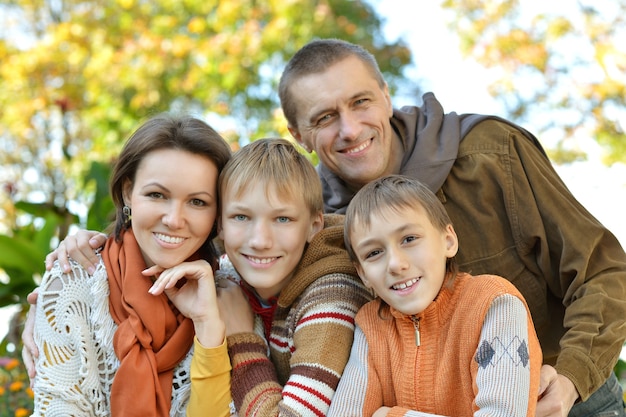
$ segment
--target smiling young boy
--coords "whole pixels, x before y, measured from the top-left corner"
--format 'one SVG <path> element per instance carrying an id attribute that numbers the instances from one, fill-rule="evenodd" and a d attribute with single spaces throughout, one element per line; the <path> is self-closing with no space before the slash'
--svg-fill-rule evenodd
<path id="1" fill-rule="evenodd" d="M 218 300 L 225 324 L 229 356 L 232 364 L 231 392 L 239 416 L 260 415 L 318 416 L 326 414 L 349 355 L 353 338 L 354 318 L 358 309 L 373 297 L 359 279 L 344 247 L 343 236 L 343 215 L 324 215 L 321 186 L 314 167 L 290 142 L 282 139 L 261 139 L 247 145 L 235 153 L 220 175 L 219 190 L 221 206 L 218 230 L 227 256 L 234 269 L 230 280 L 218 280 Z M 201 374 L 211 375 L 211 366 L 230 359 L 224 355 L 221 359 L 217 356 L 203 369 L 199 369 L 191 388 L 198 393 L 211 393 L 215 388 L 210 379 L 204 380 Z M 200 398 L 189 414 L 203 411 Z M 156 285 L 166 285 L 158 280 Z"/>
<path id="2" fill-rule="evenodd" d="M 509 281 L 494 275 L 473 276 L 458 272 L 454 259 L 458 249 L 458 239 L 443 205 L 427 187 L 416 180 L 401 176 L 389 176 L 372 182 L 361 189 L 348 206 L 345 222 L 346 247 L 364 284 L 372 289 L 378 297 L 358 311 L 352 352 L 329 412 L 331 416 L 361 415 L 378 417 L 385 416 L 535 416 L 542 355 L 527 306 L 522 296 Z"/>

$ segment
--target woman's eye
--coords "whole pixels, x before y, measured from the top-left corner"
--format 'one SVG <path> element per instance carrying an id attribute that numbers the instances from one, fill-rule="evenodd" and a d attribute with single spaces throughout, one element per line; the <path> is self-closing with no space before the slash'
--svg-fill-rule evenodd
<path id="1" fill-rule="evenodd" d="M 160 199 L 164 198 L 163 194 L 159 192 L 151 192 L 146 195 L 149 197 L 155 199 Z"/>
<path id="2" fill-rule="evenodd" d="M 191 201 L 191 205 L 200 207 L 208 205 L 206 203 L 206 202 L 200 199 L 192 199 Z"/>
<path id="3" fill-rule="evenodd" d="M 247 218 L 247 216 L 243 215 L 239 214 L 241 215 L 234 215 L 233 218 L 237 221 L 245 221 Z"/>

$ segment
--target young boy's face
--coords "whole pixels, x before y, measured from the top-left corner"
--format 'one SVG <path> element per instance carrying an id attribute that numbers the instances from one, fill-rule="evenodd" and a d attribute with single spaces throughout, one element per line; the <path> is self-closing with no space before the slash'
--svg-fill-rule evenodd
<path id="1" fill-rule="evenodd" d="M 414 207 L 402 209 L 398 212 L 387 210 L 380 214 L 372 215 L 369 228 L 357 223 L 352 229 L 350 241 L 358 259 L 356 269 L 365 285 L 371 288 L 388 304 L 407 316 L 420 313 L 434 300 L 443 284 L 446 272 L 446 259 L 455 255 L 458 247 L 456 234 L 450 224 L 444 232 L 435 228 L 420 205 Z"/>
<path id="2" fill-rule="evenodd" d="M 323 226 L 323 217 L 322 212 L 313 217 L 303 198 L 291 198 L 277 193 L 274 187 L 259 183 L 249 185 L 238 197 L 229 186 L 222 197 L 222 206 L 219 235 L 223 241 L 225 250 L 233 265 L 243 279 L 256 290 L 259 296 L 266 300 L 278 294 L 291 278 L 302 257 L 306 244 Z"/>

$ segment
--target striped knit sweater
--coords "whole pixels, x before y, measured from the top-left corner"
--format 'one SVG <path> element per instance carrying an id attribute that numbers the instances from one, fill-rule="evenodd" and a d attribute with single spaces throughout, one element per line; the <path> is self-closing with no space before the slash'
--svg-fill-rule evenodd
<path id="1" fill-rule="evenodd" d="M 387 417 L 464 416 L 518 417 L 535 415 L 542 355 L 530 314 L 523 298 L 511 283 L 497 276 L 460 274 L 455 280 L 452 288 L 444 286 L 433 303 L 418 316 L 418 325 L 410 318 L 387 306 L 379 314 L 380 300 L 376 300 L 364 306 L 358 314 L 353 349 L 328 416 L 370 416 L 381 406 L 391 407 Z M 416 325 L 420 334 L 420 346 L 415 341 Z"/>
<path id="2" fill-rule="evenodd" d="M 361 283 L 345 251 L 343 243 L 343 216 L 328 214 L 325 218 L 325 228 L 316 234 L 308 246 L 292 279 L 279 295 L 269 338 L 269 349 L 263 337 L 256 333 L 245 333 L 228 336 L 227 341 L 232 367 L 232 394 L 239 416 L 325 416 L 349 356 L 354 334 L 354 318 L 359 308 L 372 298 L 368 289 Z"/>

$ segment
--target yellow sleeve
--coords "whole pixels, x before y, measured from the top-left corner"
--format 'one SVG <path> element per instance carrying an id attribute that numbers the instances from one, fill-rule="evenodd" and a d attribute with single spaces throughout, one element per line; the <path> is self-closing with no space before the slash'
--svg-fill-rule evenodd
<path id="1" fill-rule="evenodd" d="M 210 348 L 205 347 L 194 337 L 194 351 L 191 366 L 191 391 L 189 403 L 187 407 L 187 417 L 199 417 L 208 416 L 227 417 L 231 415 L 231 365 L 225 340 L 219 347 Z"/>

